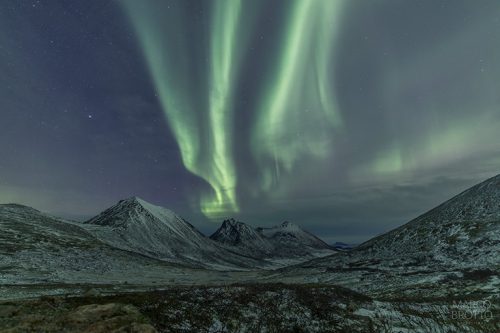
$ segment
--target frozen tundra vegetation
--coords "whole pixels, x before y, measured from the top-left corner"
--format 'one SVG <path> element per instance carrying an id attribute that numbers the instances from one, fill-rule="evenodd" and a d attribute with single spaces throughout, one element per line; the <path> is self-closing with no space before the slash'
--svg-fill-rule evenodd
<path id="1" fill-rule="evenodd" d="M 494 308 L 484 302 L 471 302 L 475 307 L 459 303 L 451 303 L 446 300 L 432 302 L 378 301 L 367 296 L 339 286 L 264 284 L 236 284 L 229 286 L 213 286 L 175 287 L 160 291 L 133 293 L 124 293 L 107 296 L 95 296 L 94 292 L 84 297 L 43 297 L 39 299 L 7 302 L 0 305 L 0 323 L 6 332 L 296 332 L 461 332 L 498 332 L 498 325 L 492 318 L 499 315 L 498 307 Z"/>
<path id="2" fill-rule="evenodd" d="M 286 222 L 273 228 L 254 228 L 238 221 L 228 220 L 210 237 L 206 237 L 178 215 L 164 208 L 152 205 L 138 198 L 125 199 L 84 223 L 63 220 L 24 206 L 12 204 L 0 205 L 0 332 L 347 332 L 499 332 L 500 175 L 475 186 L 402 226 L 350 250 L 336 251 L 316 237 L 293 224 Z"/>

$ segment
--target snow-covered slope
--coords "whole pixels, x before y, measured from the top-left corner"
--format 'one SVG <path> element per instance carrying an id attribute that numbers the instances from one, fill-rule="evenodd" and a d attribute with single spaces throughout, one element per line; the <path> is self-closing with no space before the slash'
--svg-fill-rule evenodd
<path id="1" fill-rule="evenodd" d="M 284 269 L 279 279 L 289 276 L 293 281 L 306 280 L 310 282 L 329 282 L 346 285 L 359 291 L 391 289 L 399 288 L 399 294 L 419 290 L 408 286 L 420 285 L 435 289 L 439 284 L 464 279 L 476 288 L 484 288 L 490 290 L 494 284 L 497 291 L 500 286 L 499 273 L 500 267 L 500 174 L 483 182 L 465 191 L 426 213 L 398 228 L 368 241 L 349 251 L 310 261 L 301 265 Z M 438 288 L 439 292 L 452 289 Z"/>
<path id="2" fill-rule="evenodd" d="M 330 246 L 315 236 L 296 225 L 289 222 L 283 222 L 281 225 L 270 228 L 257 228 L 257 232 L 259 233 L 275 244 L 275 248 L 284 252 L 290 253 L 290 251 L 298 255 L 304 253 L 313 252 L 317 250 L 333 250 Z"/>
<path id="3" fill-rule="evenodd" d="M 463 192 L 442 204 L 402 226 L 392 231 L 361 244 L 357 250 L 361 253 L 367 252 L 382 257 L 402 256 L 417 257 L 430 263 L 449 267 L 468 266 L 487 268 L 500 263 L 498 255 L 500 248 L 500 174 Z"/>
<path id="4" fill-rule="evenodd" d="M 198 253 L 201 248 L 206 247 L 206 238 L 187 222 L 168 209 L 152 205 L 138 198 L 134 197 L 129 199 L 120 201 L 115 205 L 107 209 L 97 216 L 84 223 L 91 225 L 96 225 L 100 228 L 90 229 L 97 237 L 116 247 L 141 253 L 164 259 L 174 258 L 181 255 Z"/>
<path id="5" fill-rule="evenodd" d="M 227 248 L 235 252 L 262 258 L 276 262 L 285 259 L 287 263 L 298 262 L 317 257 L 329 255 L 334 253 L 333 249 L 317 237 L 303 230 L 299 227 L 289 222 L 285 222 L 278 226 L 270 228 L 254 228 L 243 223 L 232 220 L 225 220 L 221 226 L 210 238 L 218 242 Z"/>
<path id="6" fill-rule="evenodd" d="M 83 224 L 85 229 L 104 242 L 114 247 L 135 252 L 151 257 L 160 259 L 165 261 L 217 269 L 230 269 L 266 267 L 266 263 L 252 258 L 233 253 L 218 245 L 195 229 L 192 225 L 168 209 L 153 205 L 137 197 L 133 197 L 119 202 Z"/>
<path id="7" fill-rule="evenodd" d="M 163 281 L 165 283 L 172 279 L 179 281 L 196 279 L 196 275 L 192 269 L 170 264 L 134 253 L 120 250 L 103 243 L 79 226 L 43 213 L 29 207 L 12 204 L 0 205 L 0 289 L 5 285 L 68 283 L 117 284 L 126 281 L 130 283 L 150 284 Z M 208 273 L 198 272 L 199 279 L 203 280 Z"/>

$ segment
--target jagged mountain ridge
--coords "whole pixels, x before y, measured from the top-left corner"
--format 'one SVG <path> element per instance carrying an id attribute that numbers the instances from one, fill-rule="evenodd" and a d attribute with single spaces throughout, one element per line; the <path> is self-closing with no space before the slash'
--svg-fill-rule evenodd
<path id="1" fill-rule="evenodd" d="M 216 269 L 227 269 L 265 267 L 267 264 L 251 257 L 247 257 L 227 251 L 205 236 L 185 220 L 173 212 L 165 208 L 153 205 L 137 197 L 134 197 L 121 201 L 84 223 L 84 227 L 96 237 L 109 245 L 122 249 L 135 252 L 169 262 L 182 263 Z"/>
<path id="2" fill-rule="evenodd" d="M 254 228 L 244 223 L 232 219 L 224 221 L 220 228 L 213 233 L 210 238 L 218 242 L 227 248 L 240 253 L 249 254 L 263 258 L 279 258 L 312 257 L 323 256 L 334 253 L 333 249 L 327 244 L 315 236 L 303 230 L 296 225 L 289 222 L 283 222 L 281 225 L 269 228 Z"/>
<path id="3" fill-rule="evenodd" d="M 122 200 L 95 217 L 85 222 L 85 228 L 101 240 L 112 246 L 125 250 L 137 252 L 148 256 L 171 262 L 182 263 L 187 263 L 213 269 L 236 269 L 275 268 L 291 263 L 302 262 L 315 257 L 324 256 L 334 252 L 322 241 L 292 224 L 287 222 L 278 227 L 265 229 L 261 228 L 255 229 L 243 223 L 232 220 L 225 221 L 219 229 L 210 237 L 206 237 L 185 220 L 168 209 L 153 205 L 137 197 L 133 197 L 126 200 Z"/>
<path id="4" fill-rule="evenodd" d="M 244 223 L 236 221 L 234 219 L 224 220 L 220 227 L 209 237 L 224 246 L 228 246 L 233 248 L 237 248 L 240 253 L 246 253 L 244 254 L 264 257 L 272 254 L 273 248 L 272 244 L 267 240 L 252 227 Z"/>
<path id="5" fill-rule="evenodd" d="M 269 259 L 277 256 L 267 242 L 262 241 L 262 237 L 253 228 L 249 228 L 257 242 L 253 248 L 244 248 L 247 241 L 239 243 L 238 247 L 228 247 L 203 235 L 193 226 L 173 212 L 165 208 L 153 205 L 137 197 L 133 197 L 119 202 L 88 221 L 81 223 L 64 220 L 40 212 L 32 208 L 14 204 L 2 205 L 0 230 L 4 233 L 0 243 L 0 251 L 14 248 L 22 251 L 6 252 L 2 258 L 3 262 L 15 263 L 19 256 L 27 256 L 26 262 L 30 262 L 41 271 L 54 271 L 53 276 L 81 270 L 81 266 L 91 268 L 94 264 L 98 266 L 93 272 L 112 272 L 117 266 L 109 262 L 121 263 L 122 267 L 128 266 L 123 258 L 133 256 L 129 260 L 132 264 L 144 256 L 188 268 L 193 267 L 223 270 L 271 269 L 287 265 L 287 261 L 277 262 Z M 294 255 L 294 262 L 306 261 L 309 257 L 298 258 Z M 257 254 L 255 248 L 267 251 Z M 100 260 L 99 251 L 103 252 L 103 260 Z M 84 257 L 91 263 L 86 264 Z M 22 252 L 26 247 L 28 252 Z M 147 264 L 153 266 L 157 264 Z"/>

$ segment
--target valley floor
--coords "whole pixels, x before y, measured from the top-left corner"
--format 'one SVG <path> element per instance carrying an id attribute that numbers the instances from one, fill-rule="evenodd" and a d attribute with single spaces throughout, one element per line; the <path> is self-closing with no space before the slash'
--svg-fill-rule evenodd
<path id="1" fill-rule="evenodd" d="M 109 295 L 104 294 L 112 291 L 102 286 L 100 290 L 90 286 L 73 286 L 73 293 L 87 289 L 86 296 L 45 296 L 32 300 L 14 300 L 0 302 L 0 332 L 225 332 L 447 332 L 498 332 L 500 328 L 498 321 L 500 310 L 498 304 L 473 298 L 427 300 L 423 302 L 407 299 L 389 300 L 369 297 L 342 287 L 330 285 L 299 285 L 274 283 L 270 284 L 238 284 L 223 286 L 195 286 L 173 287 L 164 290 L 125 292 Z M 69 292 L 71 286 L 59 286 Z M 46 290 L 55 290 L 53 285 Z M 131 290 L 137 287 L 125 286 Z"/>

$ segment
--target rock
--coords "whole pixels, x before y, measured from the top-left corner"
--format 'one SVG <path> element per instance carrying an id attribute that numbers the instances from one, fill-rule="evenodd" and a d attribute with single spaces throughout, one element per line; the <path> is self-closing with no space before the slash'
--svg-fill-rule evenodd
<path id="1" fill-rule="evenodd" d="M 2 305 L 4 304 L 0 305 L 0 318 L 5 318 L 14 316 L 18 311 L 18 307 L 17 307 L 13 305 Z"/>
<path id="2" fill-rule="evenodd" d="M 85 291 L 83 295 L 85 297 L 95 297 L 100 296 L 100 292 L 96 289 L 94 288 L 90 288 Z"/>
<path id="3" fill-rule="evenodd" d="M 72 331 L 90 333 L 111 333 L 109 332 L 120 333 L 130 332 L 139 333 L 153 333 L 157 331 L 150 325 L 145 323 L 145 319 L 135 306 L 115 303 L 103 304 L 96 304 L 87 305 L 78 307 L 67 315 L 66 320 Z"/>

